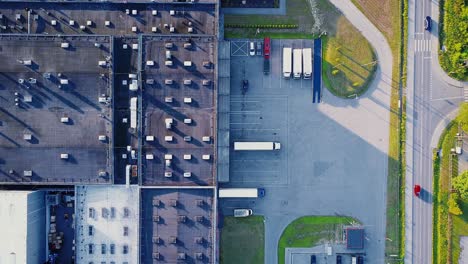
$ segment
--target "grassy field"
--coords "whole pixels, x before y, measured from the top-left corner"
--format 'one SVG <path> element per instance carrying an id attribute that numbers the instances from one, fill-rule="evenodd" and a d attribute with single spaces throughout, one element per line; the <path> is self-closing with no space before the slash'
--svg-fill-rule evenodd
<path id="1" fill-rule="evenodd" d="M 342 226 L 351 224 L 352 223 L 357 223 L 357 221 L 350 217 L 322 216 L 305 216 L 295 220 L 286 227 L 282 234 L 278 244 L 278 263 L 283 264 L 285 261 L 285 248 L 290 247 L 311 247 L 321 242 L 335 241 L 342 236 Z"/>
<path id="2" fill-rule="evenodd" d="M 445 51 L 439 53 L 439 60 L 442 67 L 448 74 L 450 76 L 459 80 L 468 81 L 468 68 L 466 64 L 468 64 L 468 5 L 466 0 L 443 0 L 440 5 L 441 11 L 440 32 L 440 36 L 439 40 L 446 49 Z M 464 62 L 466 66 L 462 66 Z"/>
<path id="3" fill-rule="evenodd" d="M 451 173 L 450 167 L 455 165 L 456 168 L 457 159 L 450 159 L 450 149 L 454 146 L 455 138 L 454 140 L 455 135 L 458 131 L 457 122 L 452 122 L 443 133 L 439 141 L 439 147 L 442 151 L 442 158 L 435 157 L 434 162 L 434 210 L 434 230 L 433 234 L 434 238 L 433 263 L 438 264 L 444 264 L 449 263 L 449 250 L 448 252 L 449 240 L 448 235 L 449 229 L 448 222 L 449 212 L 448 214 L 449 182 L 450 178 L 457 175 L 458 171 L 454 170 Z M 451 160 L 453 164 L 449 164 Z"/>
<path id="4" fill-rule="evenodd" d="M 405 162 L 404 158 L 405 154 L 404 146 L 405 136 L 405 100 L 403 97 L 401 102 L 402 110 L 400 119 L 398 103 L 400 98 L 399 90 L 406 81 L 406 59 L 407 49 L 406 45 L 407 33 L 407 0 L 351 0 L 385 36 L 392 50 L 393 58 L 393 64 L 390 121 L 389 166 L 387 185 L 387 203 L 386 256 L 399 255 L 399 259 L 388 259 L 387 262 L 399 262 L 404 255 L 404 183 L 405 177 L 404 172 Z"/>
<path id="5" fill-rule="evenodd" d="M 376 56 L 370 44 L 348 20 L 341 16 L 337 20 L 337 27 L 335 35 L 328 38 L 325 43 L 323 66 L 324 71 L 323 75 L 326 86 L 333 94 L 339 97 L 346 98 L 359 96 L 365 92 L 373 78 L 376 68 Z"/>
<path id="6" fill-rule="evenodd" d="M 458 263 L 457 262 L 459 258 L 461 249 L 460 248 L 460 236 L 468 236 L 468 201 L 464 200 L 460 205 L 461 210 L 462 208 L 463 214 L 459 216 L 452 216 L 453 223 L 452 232 L 452 236 L 451 234 L 452 240 L 451 242 L 452 246 L 452 259 L 454 263 Z"/>
<path id="7" fill-rule="evenodd" d="M 256 34 L 256 30 L 250 30 L 230 28 L 225 28 L 225 38 L 262 38 L 266 35 L 269 35 L 273 38 L 287 38 L 296 36 L 298 38 L 309 38 L 314 32 L 311 30 L 314 24 L 314 20 L 307 0 L 288 0 L 287 5 L 287 15 L 233 15 L 225 14 L 224 24 L 250 24 L 254 25 L 263 24 L 296 24 L 300 26 L 296 29 L 284 30 L 264 29 L 260 30 L 260 35 Z"/>
<path id="8" fill-rule="evenodd" d="M 264 216 L 252 216 L 244 218 L 235 218 L 230 216 L 224 218 L 224 224 L 221 233 L 220 256 L 220 264 L 232 264 L 243 263 L 260 264 L 264 263 Z"/>

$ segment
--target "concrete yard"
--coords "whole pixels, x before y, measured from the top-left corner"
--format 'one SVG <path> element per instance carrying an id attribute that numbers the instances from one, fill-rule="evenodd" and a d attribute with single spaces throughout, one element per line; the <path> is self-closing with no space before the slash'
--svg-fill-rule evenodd
<path id="1" fill-rule="evenodd" d="M 296 218 L 306 215 L 344 215 L 353 217 L 362 222 L 366 233 L 365 251 L 367 263 L 384 263 L 386 184 L 388 156 L 389 122 L 389 111 L 387 107 L 390 95 L 384 92 L 381 87 L 371 87 L 369 91 L 358 100 L 344 100 L 336 98 L 324 89 L 322 95 L 322 103 L 312 104 L 312 80 L 286 80 L 281 77 L 282 65 L 282 47 L 312 47 L 312 40 L 272 40 L 271 72 L 268 76 L 263 74 L 263 56 L 245 56 L 246 52 L 242 52 L 232 46 L 231 67 L 230 143 L 237 141 L 277 141 L 281 143 L 281 150 L 273 151 L 230 151 L 230 183 L 221 185 L 221 187 L 264 187 L 267 195 L 261 199 L 220 199 L 221 209 L 225 214 L 231 214 L 233 208 L 252 208 L 255 214 L 265 215 L 265 263 L 277 263 L 277 249 L 280 236 L 286 226 Z M 244 96 L 241 92 L 241 82 L 245 77 L 249 82 L 249 88 Z M 376 74 L 377 79 L 381 77 L 379 69 Z M 234 45 L 243 47 L 238 40 Z"/>
<path id="2" fill-rule="evenodd" d="M 3 3 L 0 7 L 0 26 L 6 26 L 0 29 L 0 33 L 25 33 L 40 34 L 44 33 L 53 34 L 73 34 L 134 35 L 145 33 L 170 34 L 215 34 L 215 9 L 213 4 L 195 5 L 165 4 L 143 4 L 69 3 L 64 4 L 60 3 Z M 192 28 L 190 33 L 189 28 Z"/>
<path id="3" fill-rule="evenodd" d="M 63 37 L 4 35 L 0 37 L 0 61 L 5 62 L 0 65 L 0 95 L 2 100 L 0 116 L 0 183 L 25 183 L 34 182 L 44 184 L 99 183 L 109 183 L 113 174 L 112 153 L 112 104 L 99 103 L 98 97 L 113 97 L 109 78 L 112 64 L 106 62 L 106 66 L 98 66 L 98 61 L 104 61 L 111 54 L 110 37 Z M 65 43 L 69 44 L 67 48 L 60 47 Z"/>

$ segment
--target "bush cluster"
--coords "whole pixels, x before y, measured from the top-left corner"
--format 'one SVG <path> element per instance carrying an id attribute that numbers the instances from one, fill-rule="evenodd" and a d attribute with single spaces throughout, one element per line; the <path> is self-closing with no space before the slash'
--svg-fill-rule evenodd
<path id="1" fill-rule="evenodd" d="M 262 28 L 281 29 L 293 29 L 298 28 L 298 25 L 296 24 L 225 24 L 225 27 L 228 28 Z"/>

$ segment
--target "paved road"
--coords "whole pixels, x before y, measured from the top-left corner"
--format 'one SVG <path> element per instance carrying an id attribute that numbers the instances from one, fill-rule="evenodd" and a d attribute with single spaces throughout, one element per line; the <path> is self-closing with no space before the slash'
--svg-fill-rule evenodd
<path id="1" fill-rule="evenodd" d="M 443 129 L 454 116 L 459 105 L 463 100 L 463 88 L 464 84 L 450 79 L 440 68 L 437 55 L 438 49 L 438 2 L 427 0 L 419 1 L 409 0 L 408 50 L 407 115 L 407 137 L 406 148 L 407 152 L 406 185 L 406 236 L 405 263 L 432 263 L 432 205 L 433 201 L 432 192 L 433 181 L 432 176 L 432 151 Z M 426 16 L 431 16 L 433 20 L 432 25 L 432 32 L 424 31 L 424 20 Z M 423 190 L 419 199 L 413 195 L 413 184 L 420 184 Z"/>

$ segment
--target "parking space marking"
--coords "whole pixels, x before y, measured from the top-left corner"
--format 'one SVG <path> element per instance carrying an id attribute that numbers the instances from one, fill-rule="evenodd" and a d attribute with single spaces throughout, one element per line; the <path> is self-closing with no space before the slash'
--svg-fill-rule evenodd
<path id="1" fill-rule="evenodd" d="M 248 56 L 248 41 L 231 41 L 231 56 Z"/>

